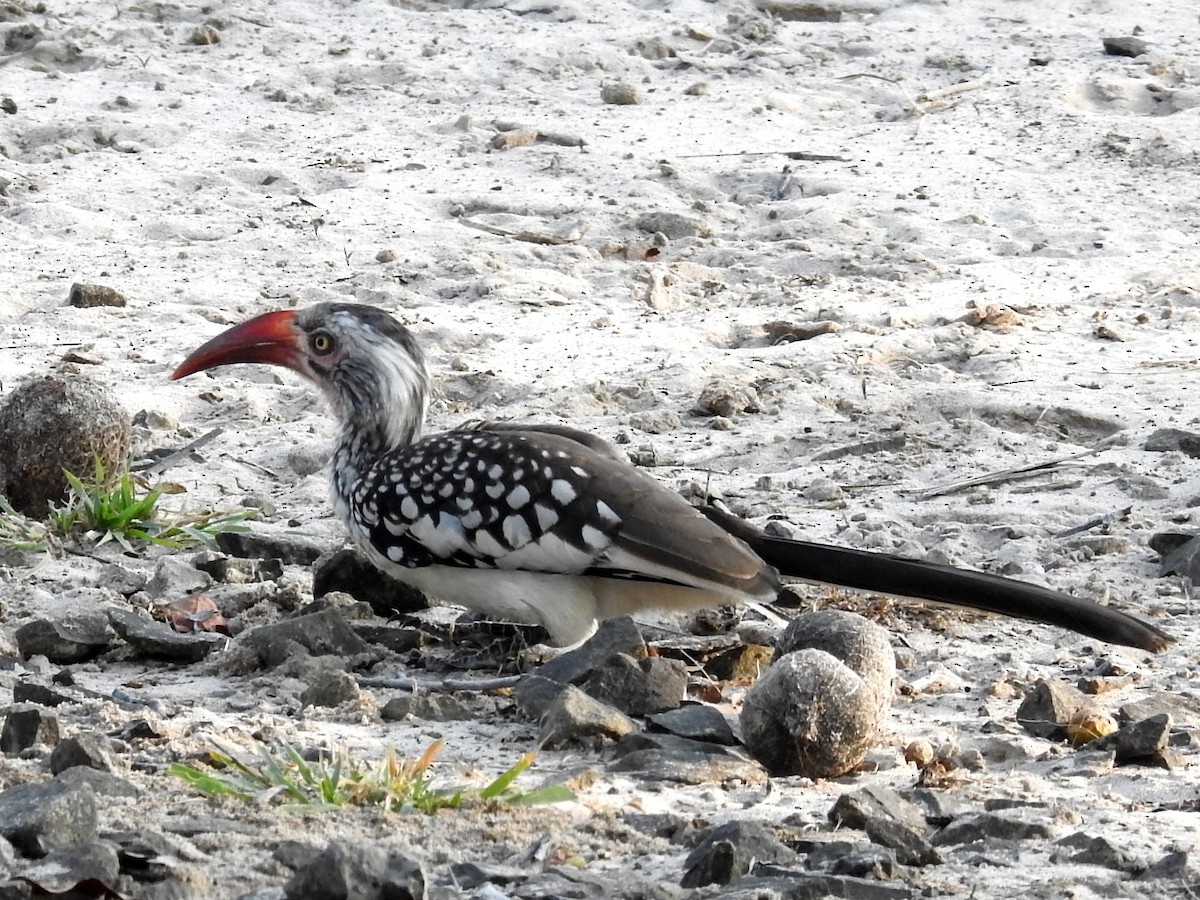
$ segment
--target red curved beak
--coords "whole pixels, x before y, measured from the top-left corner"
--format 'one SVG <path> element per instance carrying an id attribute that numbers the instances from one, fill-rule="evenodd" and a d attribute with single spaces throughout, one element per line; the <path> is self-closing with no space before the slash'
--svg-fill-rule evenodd
<path id="1" fill-rule="evenodd" d="M 207 342 L 187 357 L 171 376 L 174 381 L 194 373 L 219 366 L 238 363 L 254 363 L 280 365 L 302 372 L 302 356 L 297 341 L 297 334 L 293 324 L 294 312 L 289 309 L 264 314 L 227 330 Z"/>

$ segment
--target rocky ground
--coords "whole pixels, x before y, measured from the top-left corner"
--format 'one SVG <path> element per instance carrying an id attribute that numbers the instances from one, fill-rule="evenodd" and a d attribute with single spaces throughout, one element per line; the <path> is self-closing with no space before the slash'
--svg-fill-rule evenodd
<path id="1" fill-rule="evenodd" d="M 1190 558 L 1163 570 L 1155 536 L 1195 531 L 1197 415 L 1187 387 L 1196 368 L 1200 73 L 1194 10 L 1178 3 L 834 0 L 747 3 L 399 2 L 98 3 L 18 0 L 0 8 L 0 383 L 6 396 L 27 374 L 87 375 L 109 386 L 133 419 L 134 461 L 154 460 L 221 430 L 153 476 L 182 486 L 173 508 L 259 508 L 253 538 L 214 550 L 8 554 L 0 571 L 0 696 L 6 737 L 0 772 L 0 896 L 327 897 L 336 872 L 355 883 L 348 896 L 502 897 L 1189 897 L 1200 880 L 1193 849 L 1198 701 Z M 926 610 L 819 588 L 801 588 L 805 605 L 862 611 L 892 632 L 900 674 L 889 722 L 861 770 L 836 780 L 771 777 L 738 747 L 735 714 L 749 679 L 723 666 L 755 652 L 619 622 L 550 678 L 502 632 L 448 626 L 446 614 L 386 618 L 339 593 L 313 601 L 313 563 L 343 543 L 327 503 L 328 418 L 305 384 L 278 372 L 244 367 L 172 384 L 171 369 L 219 328 L 258 312 L 328 299 L 374 303 L 397 313 L 426 343 L 437 388 L 432 427 L 485 417 L 564 422 L 600 433 L 673 487 L 717 493 L 737 512 L 803 536 L 994 571 L 1109 601 L 1156 621 L 1180 642 L 1156 657 L 1024 623 Z M 411 757 L 443 738 L 435 782 L 484 784 L 549 739 L 518 785 L 569 784 L 576 800 L 548 806 L 478 804 L 429 815 L 355 807 L 320 812 L 203 796 L 167 770 L 221 745 L 252 756 L 263 746 Z M 645 693 L 609 698 L 629 713 L 554 698 L 562 680 L 595 686 L 614 649 L 651 659 L 658 689 L 685 671 L 693 703 L 670 715 L 646 712 Z M 1076 749 L 1026 714 L 1082 702 L 1129 724 L 1118 741 Z M 197 588 L 214 600 L 236 639 L 165 635 L 150 619 Z M 536 671 L 518 685 L 466 690 L 456 679 L 504 676 Z M 115 290 L 97 307 L 69 304 L 74 283 Z"/>

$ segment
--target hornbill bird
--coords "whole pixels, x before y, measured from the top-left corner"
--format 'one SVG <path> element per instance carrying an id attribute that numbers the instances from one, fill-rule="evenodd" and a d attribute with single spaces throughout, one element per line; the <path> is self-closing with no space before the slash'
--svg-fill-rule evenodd
<path id="1" fill-rule="evenodd" d="M 501 619 L 545 626 L 555 644 L 570 645 L 589 637 L 598 621 L 616 615 L 741 603 L 759 605 L 776 601 L 782 576 L 1001 614 L 1060 626 L 1108 642 L 1159 651 L 1174 641 L 1158 628 L 1116 609 L 1019 581 L 883 554 L 770 536 L 745 521 L 714 508 L 703 511 L 637 468 L 597 437 L 563 426 L 488 422 L 422 438 L 431 386 L 423 355 L 411 332 L 385 311 L 361 304 L 323 303 L 303 309 L 269 312 L 223 332 L 192 353 L 171 376 L 176 379 L 210 368 L 237 363 L 263 363 L 291 368 L 319 386 L 341 425 L 331 464 L 333 504 L 355 543 L 379 569 L 433 596 Z"/>

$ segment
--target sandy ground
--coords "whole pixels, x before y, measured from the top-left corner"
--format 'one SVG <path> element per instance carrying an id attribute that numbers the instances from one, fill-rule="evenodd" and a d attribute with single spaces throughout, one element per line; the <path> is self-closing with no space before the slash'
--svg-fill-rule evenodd
<path id="1" fill-rule="evenodd" d="M 900 698 L 875 773 L 832 784 L 653 792 L 605 774 L 573 809 L 538 813 L 527 832 L 592 829 L 629 804 L 718 821 L 733 814 L 817 822 L 846 785 L 913 783 L 898 752 L 915 737 L 979 748 L 986 720 L 1010 726 L 1020 693 L 1039 677 L 1073 678 L 1117 659 L 1138 677 L 1104 706 L 1169 691 L 1197 710 L 1195 614 L 1187 583 L 1159 577 L 1150 534 L 1191 528 L 1200 488 L 1195 460 L 1143 449 L 1154 428 L 1198 426 L 1187 385 L 1200 362 L 1197 212 L 1200 193 L 1200 53 L 1197 14 L 1186 2 L 827 0 L 839 21 L 793 21 L 741 3 L 680 2 L 250 2 L 209 5 L 49 0 L 0 6 L 0 95 L 16 104 L 0 126 L 0 385 L 55 368 L 84 372 L 113 386 L 132 415 L 144 411 L 136 448 L 176 447 L 218 425 L 225 434 L 171 474 L 197 506 L 268 496 L 284 521 L 336 544 L 322 469 L 331 429 L 318 400 L 295 377 L 245 367 L 173 384 L 167 376 L 184 355 L 225 325 L 269 309 L 340 297 L 393 309 L 426 343 L 437 385 L 433 428 L 480 416 L 567 422 L 623 444 L 671 485 L 702 482 L 752 518 L 781 517 L 806 536 L 1001 571 L 1159 616 L 1181 645 L 1156 659 L 1024 623 L 949 617 L 931 631 L 925 618 L 888 617 L 917 660 L 907 679 L 950 673 L 952 686 Z M 1193 845 L 1193 814 L 1155 810 L 1197 796 L 1193 768 L 1076 773 L 1068 763 L 1024 759 L 971 774 L 960 795 L 1037 800 L 1148 860 Z M 534 741 L 534 728 L 502 716 L 460 728 L 298 718 L 260 682 L 230 682 L 252 702 L 221 706 L 222 678 L 154 671 L 150 681 L 181 708 L 173 728 L 248 732 L 267 720 L 284 734 L 411 750 L 446 732 L 448 766 L 496 771 Z M 1115 871 L 1054 867 L 1037 847 L 1017 866 L 938 866 L 913 877 L 932 892 L 1000 896 L 1139 896 Z M 35 586 L 84 605 L 97 578 L 89 561 L 49 561 L 5 571 L 6 634 L 40 609 Z M 605 851 L 581 847 L 595 868 L 677 872 L 683 850 L 636 836 Z M 214 851 L 213 897 L 281 880 L 233 842 Z M 369 818 L 303 821 L 228 807 L 220 812 L 295 834 L 379 829 Z M 1099 450 L 1031 476 L 924 499 L 922 488 Z M 727 419 L 693 414 L 702 390 L 712 382 L 746 389 L 757 402 Z M 67 307 L 72 282 L 105 283 L 130 298 L 125 309 Z M 1101 38 L 1139 34 L 1150 49 L 1135 59 L 1104 55 Z M 151 789 L 161 817 L 208 802 Z M 544 756 L 546 773 L 589 766 L 587 753 Z M 76 676 L 101 691 L 129 672 L 95 667 Z M 806 341 L 779 340 L 770 323 L 824 332 Z M 1058 533 L 1129 508 L 1106 525 L 1063 538 Z M 605 103 L 619 84 L 640 103 Z"/>

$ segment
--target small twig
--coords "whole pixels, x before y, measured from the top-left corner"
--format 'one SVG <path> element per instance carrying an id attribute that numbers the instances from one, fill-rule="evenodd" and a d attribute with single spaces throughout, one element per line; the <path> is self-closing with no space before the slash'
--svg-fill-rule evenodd
<path id="1" fill-rule="evenodd" d="M 1122 509 L 1116 510 L 1102 516 L 1097 517 L 1083 524 L 1053 534 L 1055 538 L 1064 538 L 1088 531 L 1094 528 L 1105 526 L 1128 517 L 1132 511 L 1132 505 Z"/>
<path id="2" fill-rule="evenodd" d="M 37 348 L 54 347 L 75 347 L 82 346 L 84 342 L 76 341 L 56 341 L 43 344 L 39 344 Z M 0 350 L 28 350 L 33 348 L 29 343 L 0 345 Z"/>
<path id="3" fill-rule="evenodd" d="M 942 88 L 923 92 L 918 98 L 920 102 L 935 103 L 960 94 L 990 86 L 995 82 L 995 76 L 990 74 L 973 80 L 962 82 Z"/>
<path id="4" fill-rule="evenodd" d="M 130 467 L 132 471 L 143 471 L 148 475 L 160 474 L 196 450 L 207 444 L 223 433 L 223 428 L 215 428 L 181 448 L 152 463 Z"/>
<path id="5" fill-rule="evenodd" d="M 273 27 L 273 23 L 265 19 L 253 17 L 242 14 L 234 14 L 234 17 L 250 24 L 266 29 Z"/>
<path id="6" fill-rule="evenodd" d="M 487 678 L 450 678 L 418 679 L 406 676 L 359 676 L 357 680 L 361 686 L 376 688 L 389 688 L 414 691 L 450 692 L 477 692 L 484 693 L 514 687 L 524 676 L 516 675 Z"/>
<path id="7" fill-rule="evenodd" d="M 1107 448 L 1107 442 L 1098 447 L 1067 456 L 1039 463 L 1035 463 L 994 472 L 961 481 L 928 488 L 904 490 L 900 492 L 919 499 L 928 499 L 956 492 L 971 487 L 1029 477 L 1041 472 L 1055 468 L 1065 463 L 1074 461 L 1100 453 Z"/>
<path id="8" fill-rule="evenodd" d="M 520 230 L 512 230 L 477 221 L 466 217 L 460 217 L 459 221 L 468 226 L 499 236 L 513 238 L 520 241 L 546 245 L 564 245 L 578 242 L 583 236 L 581 230 L 574 230 L 565 235 L 558 235 L 545 232 L 537 232 L 526 229 Z"/>
<path id="9" fill-rule="evenodd" d="M 774 150 L 770 151 L 741 151 L 679 155 L 674 158 L 681 159 L 692 159 L 738 157 L 761 157 L 777 155 L 783 155 L 789 159 L 800 161 L 823 162 L 829 161 L 846 162 L 850 161 L 848 157 L 799 151 Z"/>

